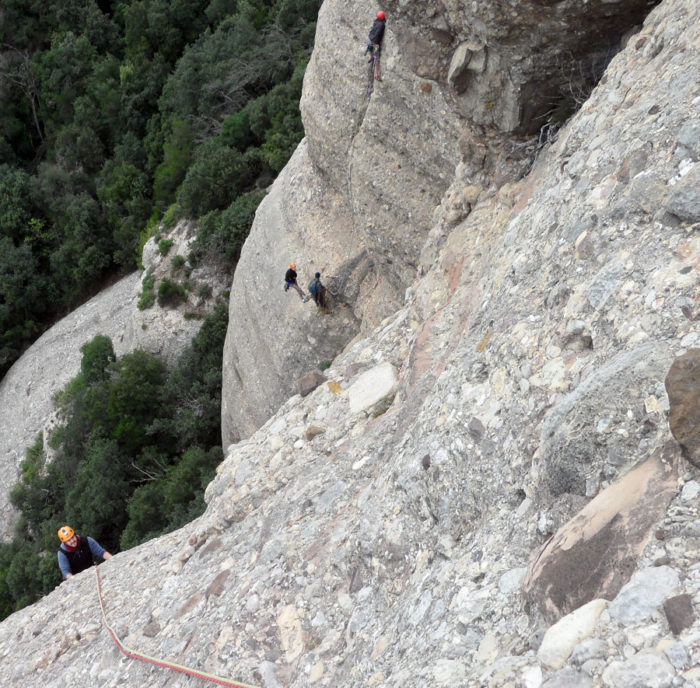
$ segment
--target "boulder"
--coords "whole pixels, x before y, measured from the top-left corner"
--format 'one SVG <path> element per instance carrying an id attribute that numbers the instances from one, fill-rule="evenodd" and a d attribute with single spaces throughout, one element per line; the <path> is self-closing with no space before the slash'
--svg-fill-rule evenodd
<path id="1" fill-rule="evenodd" d="M 681 446 L 685 457 L 696 466 L 700 467 L 700 349 L 691 349 L 674 361 L 665 379 L 665 383 L 670 405 L 669 424 L 672 434 Z"/>
<path id="2" fill-rule="evenodd" d="M 676 493 L 680 452 L 671 442 L 647 458 L 592 500 L 551 538 L 530 565 L 524 583 L 524 591 L 528 602 L 538 608 L 547 620 L 554 621 L 592 599 L 602 598 L 612 600 L 632 575 L 639 555 L 648 541 L 652 526 L 664 513 L 669 503 Z"/>
<path id="3" fill-rule="evenodd" d="M 297 379 L 296 383 L 298 392 L 302 397 L 307 396 L 325 381 L 325 378 L 321 371 L 317 370 L 313 370 L 307 372 Z"/>
<path id="4" fill-rule="evenodd" d="M 373 408 L 386 401 L 391 402 L 396 392 L 398 385 L 398 379 L 396 370 L 392 364 L 385 362 L 363 373 L 351 386 L 348 391 L 349 404 L 351 412 L 358 413 L 365 411 L 371 412 Z"/>

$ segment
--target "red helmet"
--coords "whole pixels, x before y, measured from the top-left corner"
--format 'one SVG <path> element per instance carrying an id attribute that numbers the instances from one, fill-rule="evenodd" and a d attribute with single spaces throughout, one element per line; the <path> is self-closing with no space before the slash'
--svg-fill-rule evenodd
<path id="1" fill-rule="evenodd" d="M 382 21 L 386 19 L 386 15 L 384 11 L 379 11 L 377 15 L 377 19 Z"/>

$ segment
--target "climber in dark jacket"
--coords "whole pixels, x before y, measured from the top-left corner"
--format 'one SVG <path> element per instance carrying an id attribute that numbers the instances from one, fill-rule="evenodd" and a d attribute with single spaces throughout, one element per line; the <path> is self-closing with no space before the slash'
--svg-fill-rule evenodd
<path id="1" fill-rule="evenodd" d="M 286 292 L 290 287 L 295 289 L 298 293 L 301 299 L 304 300 L 305 299 L 305 295 L 303 291 L 297 282 L 296 263 L 291 263 L 289 268 L 285 274 L 285 286 L 284 288 Z"/>
<path id="2" fill-rule="evenodd" d="M 313 297 L 316 304 L 319 308 L 325 308 L 326 302 L 325 293 L 327 288 L 320 281 L 321 273 L 316 271 L 314 279 L 309 283 L 309 290 Z"/>
<path id="3" fill-rule="evenodd" d="M 70 579 L 74 575 L 94 565 L 93 555 L 107 559 L 113 556 L 91 537 L 76 535 L 73 529 L 69 526 L 63 526 L 58 531 L 58 536 L 62 543 L 58 551 L 58 563 L 64 580 Z"/>
<path id="4" fill-rule="evenodd" d="M 375 79 L 381 81 L 379 73 L 379 61 L 386 20 L 386 15 L 384 11 L 379 11 L 375 20 L 369 33 L 369 38 L 366 53 L 370 53 L 369 61 L 374 61 L 374 73 Z"/>

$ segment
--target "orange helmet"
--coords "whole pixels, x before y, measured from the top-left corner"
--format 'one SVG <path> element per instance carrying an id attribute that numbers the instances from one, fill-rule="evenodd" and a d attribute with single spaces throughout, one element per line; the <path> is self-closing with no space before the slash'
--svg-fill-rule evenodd
<path id="1" fill-rule="evenodd" d="M 377 15 L 377 19 L 383 21 L 386 19 L 386 15 L 384 11 L 379 11 Z"/>
<path id="2" fill-rule="evenodd" d="M 291 263 L 290 266 L 291 269 L 296 269 L 296 263 Z"/>
<path id="3" fill-rule="evenodd" d="M 62 542 L 66 542 L 72 538 L 75 534 L 74 530 L 69 526 L 65 525 L 58 530 L 58 537 Z"/>

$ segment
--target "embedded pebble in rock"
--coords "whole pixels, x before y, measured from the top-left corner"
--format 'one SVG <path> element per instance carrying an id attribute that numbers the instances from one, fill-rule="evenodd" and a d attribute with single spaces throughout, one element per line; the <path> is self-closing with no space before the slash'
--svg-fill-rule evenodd
<path id="1" fill-rule="evenodd" d="M 593 680 L 586 674 L 573 669 L 568 668 L 559 670 L 548 676 L 547 680 L 542 683 L 540 688 L 594 688 Z"/>
<path id="2" fill-rule="evenodd" d="M 539 660 L 550 669 L 557 669 L 563 666 L 579 642 L 593 633 L 598 618 L 608 604 L 606 600 L 593 600 L 559 620 L 546 633 L 537 654 Z"/>
<path id="3" fill-rule="evenodd" d="M 609 611 L 612 617 L 625 624 L 634 624 L 650 620 L 652 616 L 659 612 L 664 601 L 677 593 L 679 589 L 679 576 L 676 570 L 668 566 L 660 566 L 637 571 L 629 582 L 624 586 L 616 598 L 609 606 Z"/>
<path id="4" fill-rule="evenodd" d="M 617 661 L 610 664 L 603 674 L 604 685 L 614 688 L 637 688 L 642 685 L 646 688 L 670 688 L 673 684 L 673 679 L 676 673 L 673 667 L 666 658 L 651 651 L 645 651 L 637 654 L 625 661 Z"/>
<path id="5" fill-rule="evenodd" d="M 396 390 L 398 381 L 395 368 L 391 363 L 383 363 L 362 374 L 352 385 L 348 391 L 350 410 L 354 413 L 370 409 L 384 400 L 393 400 L 393 396 Z"/>

